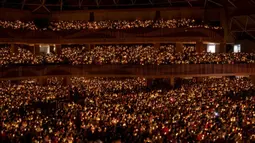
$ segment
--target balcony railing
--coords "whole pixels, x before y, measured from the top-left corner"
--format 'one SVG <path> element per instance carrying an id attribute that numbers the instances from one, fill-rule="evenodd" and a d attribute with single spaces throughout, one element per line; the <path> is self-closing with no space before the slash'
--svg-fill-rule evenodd
<path id="1" fill-rule="evenodd" d="M 105 44 L 109 43 L 113 44 L 120 43 L 148 43 L 155 42 L 160 43 L 179 42 L 186 42 L 202 40 L 203 41 L 218 42 L 222 42 L 223 36 L 217 32 L 215 32 L 220 30 L 214 30 L 202 28 L 176 28 L 170 29 L 172 28 L 152 29 L 148 28 L 140 29 L 141 28 L 133 29 L 129 29 L 121 30 L 115 29 L 111 30 L 105 29 L 96 31 L 94 30 L 89 30 L 71 31 L 73 32 L 67 31 L 59 31 L 61 32 L 53 31 L 40 31 L 18 30 L 6 29 L 0 28 L 0 33 L 5 33 L 0 36 L 0 43 L 44 43 L 67 44 L 82 44 L 86 43 L 97 44 Z"/>
<path id="2" fill-rule="evenodd" d="M 189 64 L 185 65 L 144 65 L 146 66 L 138 65 L 76 65 L 78 66 L 70 65 L 46 65 L 24 66 L 16 66 L 6 67 L 1 68 L 0 75 L 0 79 L 17 78 L 35 78 L 41 76 L 83 76 L 94 77 L 98 76 L 103 77 L 151 77 L 158 78 L 177 77 L 181 77 L 212 76 L 216 75 L 221 76 L 246 75 L 255 75 L 255 64 Z"/>

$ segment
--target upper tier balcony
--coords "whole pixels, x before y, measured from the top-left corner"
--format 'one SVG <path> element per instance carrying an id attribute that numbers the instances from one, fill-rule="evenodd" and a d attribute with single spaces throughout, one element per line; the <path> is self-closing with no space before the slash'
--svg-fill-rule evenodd
<path id="1" fill-rule="evenodd" d="M 94 44 L 118 44 L 133 43 L 131 44 L 138 43 L 151 43 L 155 42 L 159 43 L 180 42 L 191 42 L 200 41 L 215 42 L 219 43 L 224 41 L 223 30 L 216 30 L 204 28 L 164 28 L 160 29 L 156 28 L 144 28 L 126 29 L 122 30 L 118 29 L 111 29 L 87 30 L 71 31 L 67 30 L 63 31 L 52 31 L 48 30 L 42 31 L 20 30 L 6 29 L 0 28 L 0 43 L 16 43 L 33 44 L 37 43 L 52 44 L 83 44 L 87 43 Z"/>

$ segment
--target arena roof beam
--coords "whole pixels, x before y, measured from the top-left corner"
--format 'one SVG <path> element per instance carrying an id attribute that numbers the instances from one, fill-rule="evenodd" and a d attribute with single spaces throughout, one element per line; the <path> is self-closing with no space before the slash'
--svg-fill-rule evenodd
<path id="1" fill-rule="evenodd" d="M 41 1 L 41 5 L 40 5 L 31 12 L 35 12 L 42 7 L 47 11 L 50 13 L 50 11 L 45 5 L 45 1 L 47 0 L 39 0 Z"/>
<path id="2" fill-rule="evenodd" d="M 84 0 L 79 0 L 79 8 L 81 9 L 83 1 Z"/>
<path id="3" fill-rule="evenodd" d="M 254 0 L 249 0 L 254 4 L 255 6 L 255 1 Z"/>
<path id="4" fill-rule="evenodd" d="M 249 20 L 247 16 L 246 21 L 246 25 L 241 24 L 241 22 L 240 22 L 235 18 L 233 16 L 232 20 L 233 18 L 233 22 L 234 20 L 235 22 L 242 30 L 243 31 L 239 31 L 237 32 L 242 32 L 243 33 L 244 32 L 250 36 L 254 39 L 255 39 L 255 36 L 248 32 L 250 31 L 247 31 L 247 27 L 248 21 Z"/>
<path id="5" fill-rule="evenodd" d="M 171 7 L 172 5 L 172 1 L 170 0 L 168 0 L 168 2 L 170 5 Z"/>
<path id="6" fill-rule="evenodd" d="M 119 0 L 113 0 L 114 4 L 117 6 L 119 2 Z"/>
<path id="7" fill-rule="evenodd" d="M 26 0 L 23 0 L 21 8 L 23 11 L 26 1 Z"/>
<path id="8" fill-rule="evenodd" d="M 154 4 L 152 0 L 149 0 L 150 4 L 153 5 Z"/>
<path id="9" fill-rule="evenodd" d="M 237 6 L 230 0 L 227 1 L 234 7 L 237 8 Z"/>
<path id="10" fill-rule="evenodd" d="M 209 0 L 207 1 L 217 5 L 221 7 L 223 7 L 223 5 L 214 1 L 215 0 Z"/>
<path id="11" fill-rule="evenodd" d="M 192 5 L 189 0 L 186 0 L 186 1 L 192 8 Z"/>
<path id="12" fill-rule="evenodd" d="M 45 1 L 47 0 L 42 0 L 42 2 L 44 2 L 42 6 L 44 9 L 50 13 L 50 11 L 45 5 Z"/>
<path id="13" fill-rule="evenodd" d="M 131 0 L 132 5 L 134 5 L 136 2 L 136 0 Z"/>
<path id="14" fill-rule="evenodd" d="M 97 7 L 99 7 L 101 2 L 101 0 L 95 0 L 97 5 Z"/>
<path id="15" fill-rule="evenodd" d="M 41 5 L 39 6 L 32 11 L 33 12 L 34 12 L 41 8 L 43 6 Z"/>
<path id="16" fill-rule="evenodd" d="M 64 10 L 63 9 L 63 0 L 60 0 L 60 11 Z"/>
<path id="17" fill-rule="evenodd" d="M 207 5 L 208 0 L 205 0 L 204 3 L 204 9 Z"/>
<path id="18" fill-rule="evenodd" d="M 246 30 L 246 34 L 247 34 L 253 38 L 255 41 L 255 36 L 251 34 L 247 31 Z"/>
<path id="19" fill-rule="evenodd" d="M 239 21 L 235 18 L 233 18 L 233 20 L 239 27 L 240 28 L 242 29 L 242 32 L 245 32 L 247 27 L 247 19 L 246 21 L 246 25 L 244 25 Z"/>
<path id="20" fill-rule="evenodd" d="M 231 36 L 233 36 L 234 39 L 237 39 L 237 36 L 233 33 L 235 32 L 230 32 Z"/>
<path id="21" fill-rule="evenodd" d="M 248 15 L 248 17 L 254 24 L 255 22 L 255 18 L 251 17 L 253 16 Z"/>

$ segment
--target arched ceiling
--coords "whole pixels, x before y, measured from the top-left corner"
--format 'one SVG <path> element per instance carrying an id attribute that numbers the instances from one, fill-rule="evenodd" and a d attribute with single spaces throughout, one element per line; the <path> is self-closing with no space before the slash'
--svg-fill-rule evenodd
<path id="1" fill-rule="evenodd" d="M 255 14 L 250 14 L 246 15 L 240 15 L 231 17 L 230 22 L 230 27 L 229 25 L 230 32 L 235 38 L 236 39 L 246 39 L 255 40 Z"/>
<path id="2" fill-rule="evenodd" d="M 158 7 L 205 7 L 209 8 L 218 7 L 222 7 L 225 5 L 229 7 L 234 7 L 234 8 L 250 6 L 254 5 L 255 7 L 255 0 L 0 0 L 1 4 L 0 2 L 2 8 L 11 8 L 28 10 L 34 12 L 43 13 L 47 12 L 49 13 L 54 11 L 71 10 L 97 9 L 121 9 L 125 8 Z"/>

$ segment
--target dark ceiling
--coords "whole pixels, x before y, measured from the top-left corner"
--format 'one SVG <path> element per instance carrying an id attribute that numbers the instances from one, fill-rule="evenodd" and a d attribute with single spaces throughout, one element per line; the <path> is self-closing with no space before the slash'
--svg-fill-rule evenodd
<path id="1" fill-rule="evenodd" d="M 159 7 L 209 7 L 207 8 L 216 7 L 221 7 L 225 6 L 230 7 L 242 7 L 251 6 L 251 5 L 255 6 L 255 0 L 0 0 L 1 2 L 1 7 L 4 8 L 11 8 L 29 10 L 34 12 L 38 12 L 45 11 L 45 12 L 73 10 L 96 9 L 115 9 L 136 8 Z"/>

